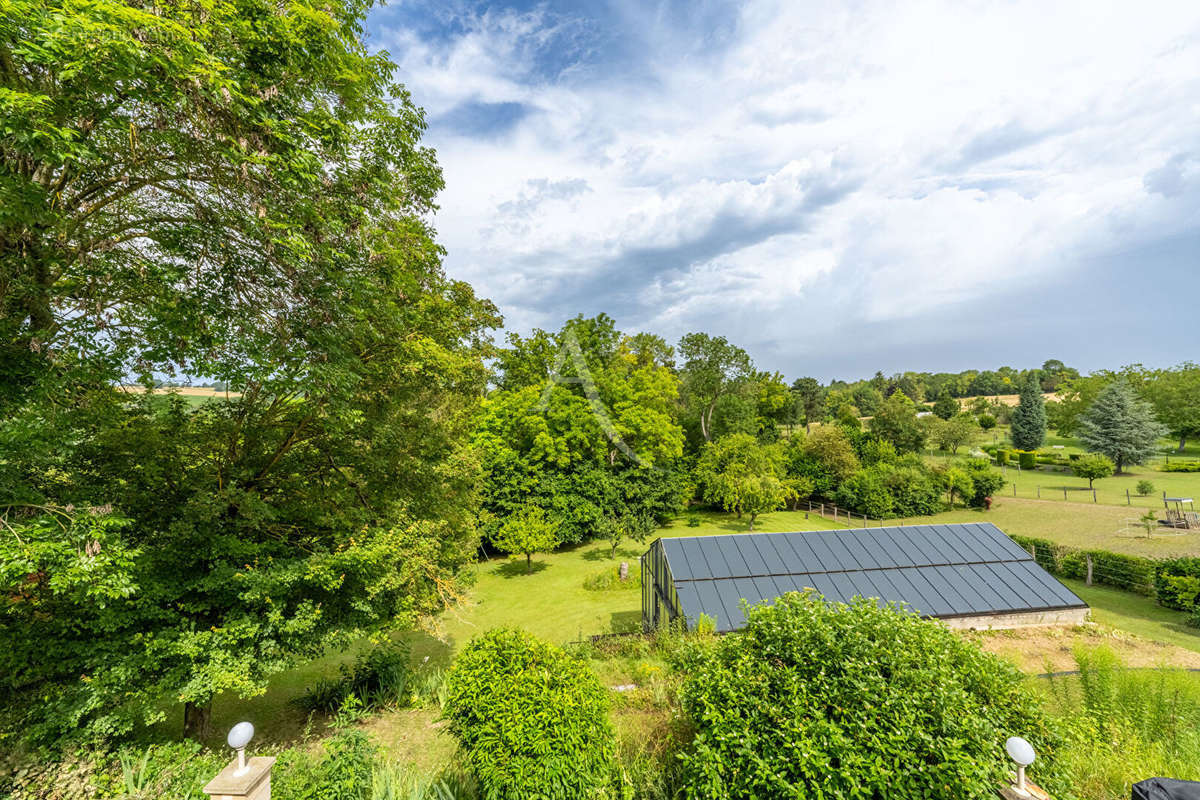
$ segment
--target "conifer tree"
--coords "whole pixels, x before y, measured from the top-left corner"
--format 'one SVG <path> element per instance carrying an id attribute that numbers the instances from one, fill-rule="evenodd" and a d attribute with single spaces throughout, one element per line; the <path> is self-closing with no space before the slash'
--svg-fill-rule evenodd
<path id="1" fill-rule="evenodd" d="M 943 389 L 937 398 L 933 406 L 933 413 L 938 417 L 944 420 L 949 420 L 960 412 L 960 408 L 959 403 L 952 397 L 947 389 Z"/>
<path id="2" fill-rule="evenodd" d="M 1126 465 L 1143 463 L 1153 454 L 1159 437 L 1165 434 L 1167 428 L 1157 420 L 1150 404 L 1138 398 L 1125 380 L 1120 378 L 1101 391 L 1081 419 L 1079 425 L 1079 437 L 1089 451 L 1101 453 L 1109 457 L 1116 465 L 1116 474 L 1122 474 Z"/>
<path id="3" fill-rule="evenodd" d="M 1012 413 L 1011 424 L 1011 437 L 1014 445 L 1018 450 L 1033 451 L 1040 447 L 1044 442 L 1046 431 L 1046 417 L 1044 403 L 1040 385 L 1034 373 L 1030 373 L 1020 393 L 1019 403 Z"/>

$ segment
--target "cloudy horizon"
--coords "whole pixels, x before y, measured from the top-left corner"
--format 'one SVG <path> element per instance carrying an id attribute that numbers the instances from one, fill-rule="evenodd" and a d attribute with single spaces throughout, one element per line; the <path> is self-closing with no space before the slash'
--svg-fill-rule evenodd
<path id="1" fill-rule="evenodd" d="M 556 329 L 570 316 L 606 312 L 624 329 L 656 332 L 672 342 L 690 330 L 723 335 L 747 349 L 762 369 L 844 379 L 885 372 L 1033 366 L 1054 357 L 1087 371 L 1135 362 L 1164 366 L 1193 358 L 1200 265 L 1200 8 L 1195 3 L 1073 4 L 1051 2 L 856 4 L 595 3 L 582 12 L 569 3 L 435 3 L 419 0 L 375 8 L 368 22 L 368 40 L 399 64 L 398 77 L 428 114 L 427 144 L 436 149 L 447 183 L 435 222 L 449 272 L 499 304 L 509 330 Z"/>

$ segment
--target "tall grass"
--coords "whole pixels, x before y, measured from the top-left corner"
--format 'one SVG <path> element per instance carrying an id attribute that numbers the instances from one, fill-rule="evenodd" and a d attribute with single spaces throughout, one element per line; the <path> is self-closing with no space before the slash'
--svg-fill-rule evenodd
<path id="1" fill-rule="evenodd" d="M 1171 669 L 1127 670 L 1112 651 L 1104 647 L 1091 649 L 1076 648 L 1075 657 L 1080 676 L 1051 678 L 1050 692 L 1071 734 L 1070 743 L 1058 756 L 1058 765 L 1067 775 L 1077 797 L 1089 800 L 1116 800 L 1130 797 L 1131 784 L 1149 777 L 1164 776 L 1192 780 L 1200 779 L 1200 674 Z"/>

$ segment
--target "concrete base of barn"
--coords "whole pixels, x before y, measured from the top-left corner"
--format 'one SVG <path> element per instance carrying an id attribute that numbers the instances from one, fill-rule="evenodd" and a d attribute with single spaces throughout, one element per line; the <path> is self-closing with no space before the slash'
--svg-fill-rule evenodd
<path id="1" fill-rule="evenodd" d="M 1087 622 L 1089 608 L 1068 608 L 1042 611 L 942 618 L 942 622 L 954 629 L 991 630 L 1046 626 L 1074 626 Z"/>

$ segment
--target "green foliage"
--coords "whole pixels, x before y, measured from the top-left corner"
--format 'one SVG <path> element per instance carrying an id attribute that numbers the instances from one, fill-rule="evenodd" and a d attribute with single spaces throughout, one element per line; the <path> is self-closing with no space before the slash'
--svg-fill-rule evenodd
<path id="1" fill-rule="evenodd" d="M 605 691 L 586 662 L 519 630 L 496 629 L 473 640 L 456 659 L 447 678 L 448 694 L 444 712 L 451 733 L 458 739 L 468 764 L 478 780 L 486 798 L 569 800 L 594 794 L 607 780 L 614 749 L 613 734 L 607 719 L 608 701 Z"/>
<path id="2" fill-rule="evenodd" d="M 812 423 L 821 421 L 825 414 L 825 405 L 826 391 L 815 378 L 807 377 L 797 378 L 792 384 L 791 390 L 796 399 L 806 427 L 810 429 Z"/>
<path id="3" fill-rule="evenodd" d="M 978 414 L 977 423 L 982 430 L 987 431 L 994 429 L 997 424 L 997 420 L 993 415 L 986 413 Z"/>
<path id="4" fill-rule="evenodd" d="M 952 397 L 947 389 L 943 389 L 937 398 L 932 408 L 934 415 L 943 420 L 949 420 L 959 414 L 960 406 L 958 402 Z"/>
<path id="5" fill-rule="evenodd" d="M 1034 451 L 1041 447 L 1045 440 L 1047 424 L 1044 401 L 1040 382 L 1032 373 L 1021 387 L 1019 405 L 1013 410 L 1011 420 L 1011 436 L 1014 446 L 1020 450 Z"/>
<path id="6" fill-rule="evenodd" d="M 297 705 L 305 710 L 332 713 L 340 709 L 350 696 L 354 696 L 369 710 L 387 707 L 398 708 L 408 704 L 411 677 L 410 650 L 404 642 L 388 641 L 360 654 L 350 666 L 342 665 L 336 679 L 321 678 L 316 685 L 295 701 Z"/>
<path id="7" fill-rule="evenodd" d="M 624 582 L 620 578 L 620 570 L 619 565 L 610 565 L 586 577 L 583 582 L 583 587 L 588 590 L 597 591 L 626 590 L 641 589 L 641 568 L 635 563 L 630 565 L 627 578 Z"/>
<path id="8" fill-rule="evenodd" d="M 1200 472 L 1200 461 L 1192 461 L 1176 460 L 1165 464 L 1160 467 L 1161 471 L 1166 472 L 1191 473 Z"/>
<path id="9" fill-rule="evenodd" d="M 1148 496 L 1154 493 L 1155 489 L 1154 483 L 1146 479 L 1140 479 L 1136 485 L 1136 493 L 1140 496 Z"/>
<path id="10" fill-rule="evenodd" d="M 681 338 L 677 349 L 682 360 L 682 377 L 681 394 L 689 416 L 695 417 L 704 442 L 712 441 L 722 420 L 714 417 L 718 410 L 718 405 L 724 398 L 735 398 L 751 391 L 754 366 L 747 353 L 723 337 L 715 337 L 702 333 L 690 333 Z M 726 428 L 737 429 L 726 421 Z"/>
<path id="11" fill-rule="evenodd" d="M 878 411 L 884 400 L 883 396 L 880 391 L 867 382 L 856 387 L 852 393 L 853 403 L 862 416 L 872 416 Z"/>
<path id="12" fill-rule="evenodd" d="M 858 600 L 850 605 L 824 603 L 820 599 L 791 592 L 769 607 L 750 608 L 745 629 L 690 654 L 687 663 L 678 664 L 685 677 L 679 696 L 696 729 L 695 741 L 681 757 L 687 798 L 729 798 L 796 796 L 922 798 L 928 797 L 991 798 L 1008 767 L 1001 745 L 1007 736 L 1019 734 L 1031 740 L 1039 754 L 1037 780 L 1054 788 L 1058 737 L 1036 697 L 1027 690 L 1021 672 L 943 627 L 892 607 L 880 609 L 874 601 Z"/>
<path id="13" fill-rule="evenodd" d="M 973 418 L 968 415 L 960 415 L 944 421 L 936 417 L 926 418 L 936 422 L 930 432 L 930 436 L 936 444 L 939 449 L 956 454 L 959 447 L 969 442 L 979 429 Z"/>
<path id="14" fill-rule="evenodd" d="M 1037 453 L 1030 451 L 1018 450 L 1017 453 L 1019 466 L 1023 470 L 1032 470 L 1036 468 L 1037 462 Z"/>
<path id="15" fill-rule="evenodd" d="M 859 460 L 843 427 L 826 425 L 818 428 L 806 436 L 795 435 L 789 440 L 785 454 L 786 459 L 785 472 L 790 477 L 805 477 L 813 484 L 811 493 L 830 497 L 842 482 L 859 468 Z"/>
<path id="16" fill-rule="evenodd" d="M 393 79 L 395 65 L 363 44 L 365 4 L 233 2 L 146 5 L 107 0 L 82 4 L 17 0 L 6 4 L 0 29 L 4 118 L 0 156 L 0 511 L 17 534 L 0 537 L 0 562 L 30 565 L 25 574 L 5 571 L 0 614 L 0 689 L 9 721 L 40 742 L 120 736 L 164 716 L 166 701 L 201 710 L 217 693 L 259 694 L 273 673 L 380 626 L 408 622 L 438 608 L 476 548 L 477 470 L 464 438 L 486 380 L 487 331 L 499 323 L 493 306 L 444 274 L 430 219 L 443 180 L 431 150 L 420 145 L 424 117 Z M 181 374 L 224 382 L 234 393 L 193 408 L 179 398 L 129 394 L 116 387 L 133 375 L 145 386 Z M 127 523 L 93 531 L 76 519 L 99 505 Z"/>
<path id="17" fill-rule="evenodd" d="M 903 392 L 897 392 L 888 397 L 870 423 L 870 431 L 882 439 L 891 442 L 900 453 L 921 451 L 925 443 L 925 434 L 918 422 L 914 403 Z"/>
<path id="18" fill-rule="evenodd" d="M 1074 475 L 1089 480 L 1089 489 L 1094 485 L 1094 480 L 1111 476 L 1115 469 L 1115 464 L 1107 456 L 1100 454 L 1089 454 L 1078 459 L 1070 461 L 1071 470 Z"/>
<path id="19" fill-rule="evenodd" d="M 1137 398 L 1126 380 L 1120 379 L 1111 383 L 1099 393 L 1079 422 L 1079 437 L 1087 449 L 1108 456 L 1115 464 L 1117 474 L 1121 474 L 1125 466 L 1142 463 L 1154 454 L 1158 439 L 1166 430 L 1155 418 L 1153 408 L 1146 402 Z"/>
<path id="20" fill-rule="evenodd" d="M 1075 579 L 1084 579 L 1087 573 L 1086 558 L 1090 556 L 1093 562 L 1093 582 L 1148 596 L 1158 595 L 1156 574 L 1159 564 L 1156 560 L 1141 556 L 1129 555 L 1100 550 L 1081 550 L 1042 539 L 1010 534 L 1010 538 L 1025 550 L 1032 552 L 1037 563 L 1052 574 Z"/>
<path id="21" fill-rule="evenodd" d="M 956 496 L 961 499 L 969 499 L 973 497 L 975 492 L 974 482 L 970 474 L 967 470 L 957 466 L 952 466 L 945 469 L 941 474 L 941 479 L 948 496 L 948 506 L 953 509 Z"/>
<path id="22" fill-rule="evenodd" d="M 560 523 L 560 540 L 570 544 L 603 535 L 604 520 L 627 516 L 665 522 L 682 508 L 690 494 L 689 477 L 682 461 L 684 432 L 676 418 L 681 383 L 672 370 L 672 351 L 661 339 L 646 334 L 626 335 L 616 330 L 612 320 L 603 314 L 593 318 L 574 317 L 556 334 L 538 330 L 526 338 L 511 334 L 499 357 L 498 389 L 487 396 L 472 436 L 484 470 L 483 503 L 497 522 L 484 532 L 490 538 L 499 522 L 526 505 L 538 505 Z"/>
<path id="23" fill-rule="evenodd" d="M 1200 558 L 1187 557 L 1171 559 L 1159 562 L 1154 573 L 1154 586 L 1158 602 L 1165 607 L 1188 611 L 1195 605 L 1196 595 L 1185 599 L 1186 591 L 1181 594 L 1182 582 L 1191 579 L 1200 579 Z"/>
<path id="24" fill-rule="evenodd" d="M 532 554 L 540 552 L 549 552 L 560 543 L 557 532 L 558 524 L 548 518 L 543 510 L 535 506 L 526 506 L 510 516 L 503 522 L 492 540 L 496 547 L 506 552 L 525 554 L 527 562 L 527 573 L 532 572 Z"/>
<path id="25" fill-rule="evenodd" d="M 991 467 L 987 459 L 981 458 L 971 458 L 962 462 L 962 466 L 972 481 L 973 493 L 967 497 L 971 506 L 976 507 L 984 507 L 986 499 L 995 495 L 1007 483 L 1001 472 Z"/>
<path id="26" fill-rule="evenodd" d="M 1066 786 L 1070 786 L 1070 797 L 1130 797 L 1131 785 L 1151 775 L 1168 775 L 1187 780 L 1200 779 L 1200 734 L 1200 685 L 1193 674 L 1175 669 L 1135 670 L 1126 669 L 1108 648 L 1076 649 L 1075 658 L 1080 678 L 1052 678 L 1049 685 L 1052 699 L 1072 728 L 1069 746 L 1061 749 L 1056 760 Z"/>
<path id="27" fill-rule="evenodd" d="M 995 454 L 997 465 L 1003 466 L 1008 464 L 1010 460 L 1010 451 L 1000 448 L 995 451 Z"/>
<path id="28" fill-rule="evenodd" d="M 704 499 L 708 502 L 734 512 L 740 517 L 745 513 L 749 518 L 749 529 L 753 530 L 754 521 L 758 514 L 779 508 L 789 498 L 789 491 L 784 479 L 784 450 L 779 444 L 763 445 L 748 434 L 730 434 L 706 445 L 696 466 L 696 477 L 702 488 Z"/>

